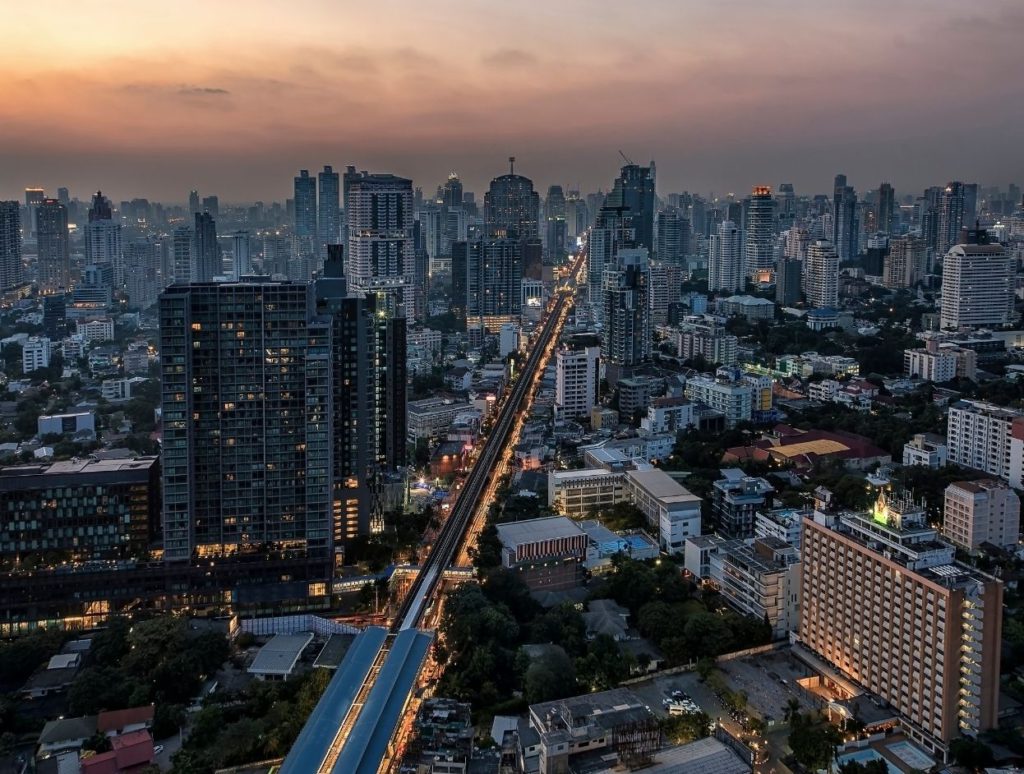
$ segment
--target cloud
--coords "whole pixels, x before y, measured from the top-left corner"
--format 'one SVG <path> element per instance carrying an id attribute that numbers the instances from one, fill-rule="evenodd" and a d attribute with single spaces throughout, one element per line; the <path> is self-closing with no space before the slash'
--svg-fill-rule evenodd
<path id="1" fill-rule="evenodd" d="M 532 66 L 538 63 L 537 57 L 531 53 L 517 48 L 501 48 L 482 56 L 482 62 L 487 66 L 497 68 L 508 69 Z"/>
<path id="2" fill-rule="evenodd" d="M 178 88 L 177 93 L 184 96 L 216 96 L 229 95 L 231 91 L 217 87 L 209 87 L 188 85 L 184 85 Z"/>

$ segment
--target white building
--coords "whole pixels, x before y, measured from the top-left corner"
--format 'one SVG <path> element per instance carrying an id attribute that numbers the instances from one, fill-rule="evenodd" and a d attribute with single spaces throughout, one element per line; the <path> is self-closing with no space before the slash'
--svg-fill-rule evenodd
<path id="1" fill-rule="evenodd" d="M 751 540 L 726 540 L 709 553 L 709 577 L 727 601 L 740 612 L 758 619 L 767 619 L 771 625 L 773 638 L 780 639 L 799 628 L 799 598 L 801 570 L 798 551 L 791 545 L 773 536 Z"/>
<path id="2" fill-rule="evenodd" d="M 740 422 L 750 421 L 752 417 L 754 394 L 754 388 L 749 384 L 724 378 L 701 375 L 688 380 L 685 389 L 686 397 L 695 402 L 701 403 L 723 414 L 729 428 Z"/>
<path id="3" fill-rule="evenodd" d="M 904 372 L 907 376 L 934 382 L 945 382 L 956 378 L 958 356 L 952 352 L 941 350 L 933 352 L 923 348 L 904 349 Z"/>
<path id="4" fill-rule="evenodd" d="M 838 300 L 839 256 L 831 241 L 825 240 L 817 240 L 809 245 L 806 259 L 804 263 L 804 289 L 809 306 L 819 308 L 836 307 Z"/>
<path id="5" fill-rule="evenodd" d="M 555 412 L 559 418 L 574 419 L 588 416 L 597 402 L 600 384 L 600 371 L 601 351 L 600 340 L 595 336 L 582 335 L 575 337 L 556 351 L 556 377 Z"/>
<path id="6" fill-rule="evenodd" d="M 946 466 L 948 462 L 948 449 L 945 437 L 927 433 L 916 434 L 903 448 L 903 466 L 918 465 L 934 469 Z"/>
<path id="7" fill-rule="evenodd" d="M 726 332 L 724 325 L 713 318 L 689 317 L 682 321 L 675 333 L 677 356 L 683 359 L 691 359 L 699 356 L 711 363 L 722 365 L 734 365 L 737 361 L 737 352 L 738 340 L 736 336 Z"/>
<path id="8" fill-rule="evenodd" d="M 632 503 L 644 512 L 650 525 L 658 528 L 659 540 L 662 550 L 675 554 L 684 552 L 685 539 L 701 534 L 701 498 L 691 493 L 662 470 L 628 470 L 625 475 L 626 486 Z"/>
<path id="9" fill-rule="evenodd" d="M 86 411 L 76 413 L 57 415 L 43 415 L 38 417 L 37 424 L 37 432 L 40 437 L 53 434 L 58 435 L 68 434 L 72 435 L 82 432 L 95 433 L 95 415 L 91 412 Z"/>
<path id="10" fill-rule="evenodd" d="M 100 319 L 80 320 L 76 322 L 76 331 L 77 335 L 81 336 L 85 342 L 105 341 L 114 339 L 114 323 L 112 319 L 108 318 L 98 318 Z"/>
<path id="11" fill-rule="evenodd" d="M 510 322 L 502 324 L 499 333 L 499 356 L 503 359 L 511 353 L 519 350 L 520 342 L 520 329 L 519 325 Z"/>
<path id="12" fill-rule="evenodd" d="M 709 291 L 718 291 L 735 292 L 743 289 L 745 281 L 743 270 L 742 241 L 741 231 L 734 222 L 727 220 L 720 224 L 716 232 L 711 234 L 709 260 Z"/>
<path id="13" fill-rule="evenodd" d="M 802 528 L 802 521 L 804 517 L 811 515 L 811 511 L 792 508 L 778 508 L 769 510 L 760 510 L 756 512 L 754 522 L 754 538 L 776 538 L 798 549 L 800 547 Z"/>
<path id="14" fill-rule="evenodd" d="M 942 329 L 952 329 L 1006 326 L 1013 321 L 1014 310 L 1015 262 L 999 243 L 988 243 L 987 234 L 975 232 L 975 240 L 987 243 L 957 244 L 950 249 L 943 262 L 943 273 L 940 324 Z"/>
<path id="15" fill-rule="evenodd" d="M 42 368 L 47 368 L 50 364 L 52 352 L 52 347 L 50 339 L 45 337 L 32 337 L 27 340 L 23 346 L 22 354 L 23 364 L 23 372 L 27 374 Z"/>
<path id="16" fill-rule="evenodd" d="M 694 415 L 694 405 L 689 399 L 682 397 L 665 397 L 653 399 L 648 409 L 647 415 L 641 419 L 641 430 L 645 433 L 653 434 L 674 433 L 683 430 L 695 424 Z"/>
<path id="17" fill-rule="evenodd" d="M 594 469 L 550 471 L 548 475 L 548 506 L 557 513 L 578 519 L 591 516 L 600 511 L 611 507 L 628 499 L 624 474 L 599 468 Z"/>
<path id="18" fill-rule="evenodd" d="M 1014 487 L 1021 488 L 1024 465 L 1024 417 L 1015 411 L 989 403 L 979 401 L 961 400 L 951 405 L 948 414 L 947 437 L 949 462 L 978 470 L 1007 481 Z"/>
<path id="19" fill-rule="evenodd" d="M 946 487 L 944 498 L 943 534 L 950 541 L 969 551 L 975 551 L 984 543 L 1010 549 L 1017 547 L 1020 535 L 1020 501 L 1016 493 L 1003 481 L 982 480 L 955 482 Z"/>

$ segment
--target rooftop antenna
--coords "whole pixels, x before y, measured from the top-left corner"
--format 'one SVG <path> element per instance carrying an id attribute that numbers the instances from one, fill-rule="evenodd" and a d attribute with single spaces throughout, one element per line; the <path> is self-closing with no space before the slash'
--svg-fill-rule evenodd
<path id="1" fill-rule="evenodd" d="M 515 156 L 509 156 L 508 158 L 510 165 L 510 175 L 515 173 L 514 172 L 514 164 L 516 159 Z"/>

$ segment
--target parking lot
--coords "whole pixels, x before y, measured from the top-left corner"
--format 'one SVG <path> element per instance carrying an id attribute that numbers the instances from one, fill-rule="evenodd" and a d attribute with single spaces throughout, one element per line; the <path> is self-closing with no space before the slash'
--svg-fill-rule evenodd
<path id="1" fill-rule="evenodd" d="M 796 699 L 802 712 L 823 707 L 822 701 L 799 685 L 798 680 L 811 674 L 810 670 L 785 650 L 719 662 L 718 668 L 725 676 L 730 689 L 734 691 L 742 691 L 747 695 L 749 708 L 765 720 L 769 727 L 773 722 L 782 722 L 790 699 Z"/>

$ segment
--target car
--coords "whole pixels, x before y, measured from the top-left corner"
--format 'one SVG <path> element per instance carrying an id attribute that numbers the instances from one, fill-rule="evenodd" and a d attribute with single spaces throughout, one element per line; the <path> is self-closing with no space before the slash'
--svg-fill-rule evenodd
<path id="1" fill-rule="evenodd" d="M 154 754 L 157 755 L 161 754 L 164 750 L 165 749 L 164 745 L 156 745 L 154 748 Z"/>

